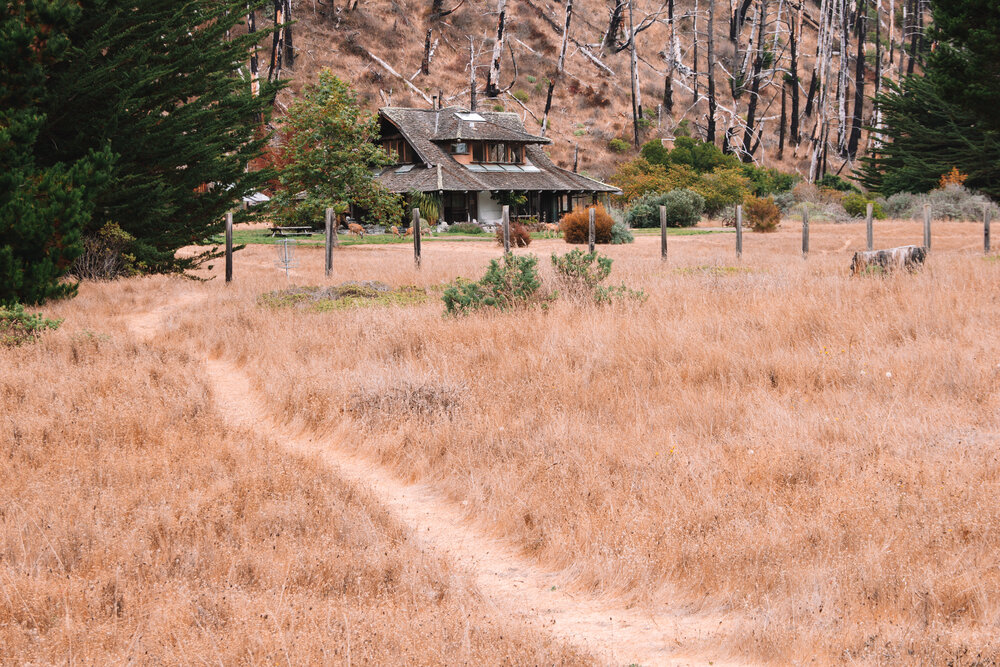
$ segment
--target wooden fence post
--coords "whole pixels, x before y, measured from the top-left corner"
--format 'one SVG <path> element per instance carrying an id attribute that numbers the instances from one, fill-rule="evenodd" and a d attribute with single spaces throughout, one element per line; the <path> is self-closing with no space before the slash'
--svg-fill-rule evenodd
<path id="1" fill-rule="evenodd" d="M 589 249 L 588 252 L 592 254 L 595 250 L 595 237 L 596 233 L 595 216 L 596 212 L 594 207 L 590 207 L 589 210 L 588 244 Z"/>
<path id="2" fill-rule="evenodd" d="M 661 260 L 665 262 L 668 258 L 668 249 L 666 227 L 666 207 L 662 205 L 659 207 L 661 234 Z"/>
<path id="3" fill-rule="evenodd" d="M 413 208 L 412 214 L 413 242 L 415 265 L 418 270 L 421 265 L 421 227 L 420 212 L 418 208 Z"/>
<path id="4" fill-rule="evenodd" d="M 873 203 L 868 203 L 866 207 L 866 231 L 867 251 L 873 251 Z"/>
<path id="5" fill-rule="evenodd" d="M 737 260 L 742 258 L 743 245 L 742 240 L 742 215 L 743 211 L 741 205 L 737 205 L 736 210 L 736 248 Z"/>
<path id="6" fill-rule="evenodd" d="M 233 214 L 230 212 L 226 214 L 225 223 L 225 282 L 228 283 L 232 282 L 233 272 Z"/>
<path id="7" fill-rule="evenodd" d="M 984 213 L 984 253 L 989 254 L 991 250 L 990 232 L 991 216 L 991 209 L 990 205 L 986 205 Z"/>
<path id="8" fill-rule="evenodd" d="M 333 215 L 333 208 L 325 208 L 325 276 L 328 277 L 331 275 L 332 267 L 332 245 L 333 225 L 332 221 Z"/>
<path id="9" fill-rule="evenodd" d="M 924 218 L 924 245 L 929 252 L 931 248 L 931 213 L 929 204 L 924 204 L 923 208 Z"/>
<path id="10" fill-rule="evenodd" d="M 504 205 L 502 209 L 502 219 L 503 233 L 504 253 L 506 254 L 510 253 L 510 230 L 509 209 L 509 205 Z"/>
<path id="11" fill-rule="evenodd" d="M 802 225 L 802 255 L 803 259 L 807 259 L 809 251 L 809 216 L 807 208 L 803 208 L 802 211 L 803 220 Z"/>

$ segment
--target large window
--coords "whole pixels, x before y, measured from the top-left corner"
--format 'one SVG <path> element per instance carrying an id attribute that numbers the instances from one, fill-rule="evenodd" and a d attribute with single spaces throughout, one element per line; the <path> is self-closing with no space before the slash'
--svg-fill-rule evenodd
<path id="1" fill-rule="evenodd" d="M 390 156 L 394 156 L 395 164 L 409 164 L 414 162 L 414 155 L 412 150 L 407 141 L 400 137 L 395 138 L 390 138 L 383 140 L 383 147 Z"/>
<path id="2" fill-rule="evenodd" d="M 524 162 L 524 146 L 520 144 L 508 144 L 501 142 L 477 142 L 472 145 L 473 162 L 488 163 L 515 164 L 520 164 Z"/>

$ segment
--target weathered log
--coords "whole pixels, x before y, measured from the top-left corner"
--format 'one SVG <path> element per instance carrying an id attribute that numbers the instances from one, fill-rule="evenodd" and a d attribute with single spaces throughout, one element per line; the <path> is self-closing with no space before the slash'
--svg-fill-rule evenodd
<path id="1" fill-rule="evenodd" d="M 904 269 L 911 272 L 917 270 L 924 262 L 927 256 L 927 249 L 922 246 L 909 245 L 886 250 L 866 251 L 859 251 L 854 254 L 851 266 L 852 274 L 856 275 L 868 272 L 872 270 L 889 271 L 900 269 Z"/>

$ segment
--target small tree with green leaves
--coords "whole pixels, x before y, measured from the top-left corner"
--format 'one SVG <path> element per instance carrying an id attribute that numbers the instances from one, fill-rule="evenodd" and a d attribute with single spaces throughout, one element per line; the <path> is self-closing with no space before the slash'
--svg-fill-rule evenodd
<path id="1" fill-rule="evenodd" d="M 321 211 L 341 201 L 346 201 L 359 208 L 372 220 L 393 225 L 402 218 L 401 198 L 385 189 L 373 176 L 374 170 L 392 163 L 391 159 L 376 141 L 378 134 L 377 116 L 364 111 L 354 92 L 346 82 L 324 68 L 315 84 L 306 87 L 301 98 L 292 104 L 284 121 L 285 143 L 281 157 L 284 165 L 278 176 L 279 185 L 270 205 L 279 220 L 296 219 L 296 209 L 304 204 Z M 305 194 L 305 199 L 297 199 L 301 192 Z"/>

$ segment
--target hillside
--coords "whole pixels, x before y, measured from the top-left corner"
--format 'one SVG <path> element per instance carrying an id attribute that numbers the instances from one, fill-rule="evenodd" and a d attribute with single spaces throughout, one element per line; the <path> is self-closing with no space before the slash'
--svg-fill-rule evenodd
<path id="1" fill-rule="evenodd" d="M 369 0 L 344 4 L 316 0 L 292 5 L 295 64 L 283 72 L 292 82 L 279 99 L 279 112 L 325 66 L 352 82 L 367 106 L 430 106 L 428 99 L 440 94 L 446 104 L 470 104 L 470 54 L 474 62 L 480 108 L 501 108 L 521 114 L 528 126 L 540 129 L 549 81 L 556 74 L 566 6 L 550 0 L 523 0 L 507 3 L 505 41 L 500 74 L 501 97 L 485 98 L 484 89 L 497 30 L 497 4 L 480 0 L 457 0 L 436 8 L 449 14 L 439 18 L 431 3 L 408 0 Z M 730 35 L 730 3 L 715 3 L 713 32 L 718 113 L 716 143 L 721 146 L 727 129 L 734 129 L 733 142 L 741 144 L 752 92 L 744 90 L 734 102 L 729 71 L 752 68 L 755 42 L 764 34 L 764 61 L 756 113 L 761 145 L 752 158 L 758 163 L 808 175 L 811 150 L 809 138 L 818 122 L 818 100 L 809 117 L 804 114 L 817 54 L 821 8 L 816 2 L 772 2 L 744 3 L 748 11 L 739 34 L 739 57 Z M 555 140 L 550 153 L 559 165 L 572 168 L 575 146 L 579 146 L 579 171 L 605 179 L 630 152 L 618 155 L 607 146 L 616 137 L 632 143 L 630 60 L 627 5 L 622 5 L 623 26 L 610 46 L 604 43 L 615 4 L 593 0 L 575 0 L 563 79 L 555 86 L 548 134 Z M 708 1 L 676 0 L 673 8 L 678 57 L 673 80 L 673 114 L 662 113 L 671 32 L 667 2 L 636 0 L 633 17 L 637 29 L 636 58 L 645 119 L 641 140 L 672 136 L 676 124 L 687 119 L 696 136 L 704 137 L 708 108 L 706 92 Z M 847 124 L 850 120 L 855 90 L 856 15 L 848 8 L 843 21 L 831 10 L 829 86 L 829 171 L 840 171 L 844 161 L 835 155 L 840 126 L 837 91 L 844 85 Z M 802 145 L 788 145 L 781 160 L 778 156 L 782 79 L 790 68 L 791 30 L 797 37 Z M 899 6 L 891 20 L 889 7 L 879 10 L 883 69 L 889 74 L 888 34 L 891 27 L 899 38 Z M 865 41 L 868 60 L 865 95 L 870 97 L 875 82 L 874 5 Z M 428 75 L 420 72 L 429 30 L 432 52 Z M 849 56 L 842 69 L 838 59 L 843 45 Z M 865 101 L 864 121 L 871 121 L 870 99 Z M 766 19 L 762 28 L 758 19 L 762 6 Z M 696 102 L 693 93 L 696 84 L 700 94 Z M 401 79 L 411 80 L 416 92 Z"/>

